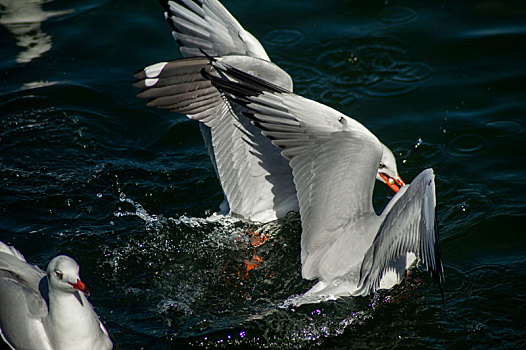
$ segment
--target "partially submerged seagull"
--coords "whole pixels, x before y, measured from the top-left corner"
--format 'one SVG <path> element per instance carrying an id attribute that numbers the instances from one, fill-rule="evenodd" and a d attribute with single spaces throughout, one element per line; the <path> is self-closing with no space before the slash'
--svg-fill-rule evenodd
<path id="1" fill-rule="evenodd" d="M 228 102 L 200 73 L 201 69 L 212 69 L 204 55 L 217 56 L 219 60 L 262 79 L 269 81 L 288 91 L 292 91 L 292 79 L 286 72 L 272 62 L 257 39 L 243 28 L 227 10 L 216 0 L 181 0 L 177 1 L 161 1 L 166 11 L 165 16 L 173 30 L 173 36 L 179 44 L 183 56 L 196 58 L 154 64 L 136 73 L 134 86 L 143 89 L 137 96 L 149 99 L 148 105 L 166 109 L 183 114 L 198 121 L 213 164 L 226 198 L 221 207 L 221 213 L 261 222 L 268 222 L 284 216 L 290 211 L 299 211 L 298 202 L 291 169 L 287 160 L 280 155 L 280 151 L 245 118 L 241 116 L 241 108 Z M 396 192 L 403 183 L 396 170 L 396 161 L 390 150 L 382 144 L 383 151 L 382 163 L 376 175 L 377 179 L 384 182 Z"/>
<path id="2" fill-rule="evenodd" d="M 221 91 L 226 98 L 245 108 L 244 116 L 251 120 L 272 143 L 281 149 L 281 153 L 289 162 L 298 196 L 302 226 L 301 247 L 302 276 L 307 279 L 316 279 L 320 281 L 304 295 L 334 298 L 343 295 L 365 295 L 382 288 L 390 288 L 400 281 L 403 273 L 416 258 L 425 266 L 437 283 L 442 295 L 443 272 L 435 214 L 436 205 L 434 175 L 432 169 L 426 169 L 415 178 L 411 184 L 401 187 L 380 215 L 375 214 L 372 203 L 373 186 L 387 149 L 371 132 L 360 123 L 329 107 L 292 93 L 281 87 L 247 73 L 224 62 L 209 57 L 211 69 L 202 69 L 202 75 Z"/>
<path id="3" fill-rule="evenodd" d="M 57 256 L 48 265 L 47 274 L 35 266 L 28 264 L 22 254 L 13 247 L 0 242 L 0 337 L 13 349 L 32 349 L 37 350 L 74 349 L 111 349 L 113 345 L 104 326 L 99 319 L 85 295 L 89 295 L 89 291 L 79 277 L 79 266 L 73 259 L 67 256 Z"/>

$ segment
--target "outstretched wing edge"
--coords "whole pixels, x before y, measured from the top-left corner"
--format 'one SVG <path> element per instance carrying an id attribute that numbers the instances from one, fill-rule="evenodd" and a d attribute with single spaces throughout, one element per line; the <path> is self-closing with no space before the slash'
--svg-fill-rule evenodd
<path id="1" fill-rule="evenodd" d="M 444 300 L 443 288 L 444 274 L 441 258 L 438 230 L 435 211 L 436 202 L 435 191 L 434 174 L 432 169 L 426 169 L 417 176 L 387 214 L 379 229 L 372 245 L 366 253 L 360 269 L 359 294 L 365 295 L 378 289 L 382 277 L 389 268 L 401 257 L 410 252 L 414 253 L 420 261 L 429 272 L 436 283 Z"/>

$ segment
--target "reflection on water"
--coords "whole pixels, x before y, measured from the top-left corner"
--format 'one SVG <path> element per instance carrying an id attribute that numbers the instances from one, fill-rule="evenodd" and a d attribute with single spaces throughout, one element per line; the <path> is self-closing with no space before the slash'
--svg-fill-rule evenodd
<path id="1" fill-rule="evenodd" d="M 42 8 L 43 3 L 53 1 L 51 0 L 0 0 L 0 4 L 2 8 L 0 12 L 0 24 L 3 24 L 15 37 L 18 45 L 22 50 L 17 57 L 15 62 L 22 63 L 26 63 L 41 56 L 51 49 L 52 43 L 51 36 L 43 32 L 41 26 L 42 22 L 52 17 L 70 13 L 74 10 L 54 11 L 45 12 Z"/>

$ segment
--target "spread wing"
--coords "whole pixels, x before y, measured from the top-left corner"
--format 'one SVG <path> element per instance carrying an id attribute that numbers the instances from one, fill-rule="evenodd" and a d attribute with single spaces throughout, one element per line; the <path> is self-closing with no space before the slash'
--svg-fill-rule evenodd
<path id="1" fill-rule="evenodd" d="M 257 39 L 242 27 L 238 22 L 225 8 L 218 0 L 180 0 L 172 1 L 160 0 L 161 4 L 165 10 L 166 19 L 173 29 L 172 34 L 180 46 L 181 53 L 186 57 L 203 56 L 201 49 L 211 56 L 242 55 L 249 56 L 270 61 L 264 49 Z"/>
<path id="2" fill-rule="evenodd" d="M 292 171 L 287 161 L 279 154 L 279 150 L 266 138 L 245 118 L 239 118 L 239 107 L 230 105 L 218 90 L 201 73 L 202 69 L 209 72 L 213 70 L 207 58 L 188 58 L 147 67 L 135 75 L 137 80 L 134 86 L 143 89 L 137 96 L 149 99 L 148 105 L 186 114 L 191 118 L 200 121 L 210 130 L 209 137 L 213 150 L 211 156 L 220 181 L 232 213 L 257 221 L 269 221 L 283 216 L 289 211 L 298 211 L 296 194 L 292 178 Z M 290 77 L 273 63 L 245 56 L 231 56 L 219 59 L 250 69 L 261 75 L 276 78 L 284 86 L 291 87 Z"/>
<path id="3" fill-rule="evenodd" d="M 150 99 L 149 105 L 185 114 L 201 122 L 201 130 L 217 175 L 224 191 L 231 213 L 258 221 L 269 221 L 285 215 L 288 211 L 297 210 L 297 200 L 292 180 L 291 169 L 268 140 L 261 136 L 257 129 L 248 123 L 238 119 L 236 112 L 208 81 L 203 80 L 199 70 L 203 67 L 203 61 L 199 59 L 174 62 L 162 62 L 151 66 L 136 74 L 136 86 L 144 89 L 138 96 Z M 237 55 L 242 57 L 224 59 L 236 61 L 242 67 L 250 67 L 255 73 L 263 75 L 269 74 L 267 79 L 276 79 L 286 86 L 292 89 L 292 80 L 285 72 L 269 62 L 268 56 L 259 42 L 237 22 L 235 18 L 216 0 L 185 0 L 169 1 L 161 0 L 166 19 L 173 29 L 173 35 L 180 46 L 181 53 L 187 57 L 203 56 L 203 53 L 215 56 Z"/>
<path id="4" fill-rule="evenodd" d="M 431 274 L 438 286 L 443 297 L 442 285 L 444 277 L 440 253 L 439 239 L 435 214 L 435 187 L 433 169 L 426 169 L 418 175 L 403 193 L 399 197 L 395 204 L 386 209 L 388 213 L 381 213 L 384 218 L 372 245 L 365 255 L 361 268 L 359 285 L 364 295 L 377 289 L 384 274 L 398 259 L 410 252 L 414 253 L 420 261 Z"/>
<path id="5" fill-rule="evenodd" d="M 310 268 L 309 255 L 334 241 L 338 235 L 342 233 L 342 228 L 358 216 L 373 213 L 371 198 L 376 174 L 380 162 L 382 151 L 381 144 L 376 137 L 358 122 L 329 107 L 294 94 L 263 80 L 220 62 L 212 61 L 213 65 L 221 74 L 202 73 L 220 90 L 224 92 L 227 97 L 249 109 L 250 113 L 245 113 L 271 142 L 280 148 L 284 157 L 288 159 L 293 171 L 293 175 L 298 197 L 303 230 L 301 239 L 303 274 L 305 278 L 316 278 L 316 270 Z"/>

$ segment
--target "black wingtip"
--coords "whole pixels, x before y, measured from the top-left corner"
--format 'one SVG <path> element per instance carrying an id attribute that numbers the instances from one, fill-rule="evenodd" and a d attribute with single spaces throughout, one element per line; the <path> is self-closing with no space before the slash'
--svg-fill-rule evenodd
<path id="1" fill-rule="evenodd" d="M 209 55 L 201 48 L 199 48 L 199 50 L 205 57 L 209 59 L 210 63 L 216 62 L 217 60 L 213 57 Z"/>
<path id="2" fill-rule="evenodd" d="M 201 75 L 206 79 L 211 81 L 212 85 L 222 92 L 232 95 L 231 97 L 236 100 L 236 102 L 244 101 L 247 102 L 246 96 L 257 95 L 261 92 L 258 89 L 248 84 L 244 84 L 239 82 L 234 82 L 224 78 L 217 76 L 212 75 L 203 68 L 201 70 Z"/>
<path id="3" fill-rule="evenodd" d="M 434 253 L 435 265 L 435 269 L 430 272 L 432 276 L 439 289 L 441 296 L 443 306 L 445 301 L 443 287 L 444 279 L 444 275 L 443 266 L 441 258 L 441 252 L 439 240 L 438 226 L 436 217 L 435 213 L 434 227 L 435 233 Z"/>

